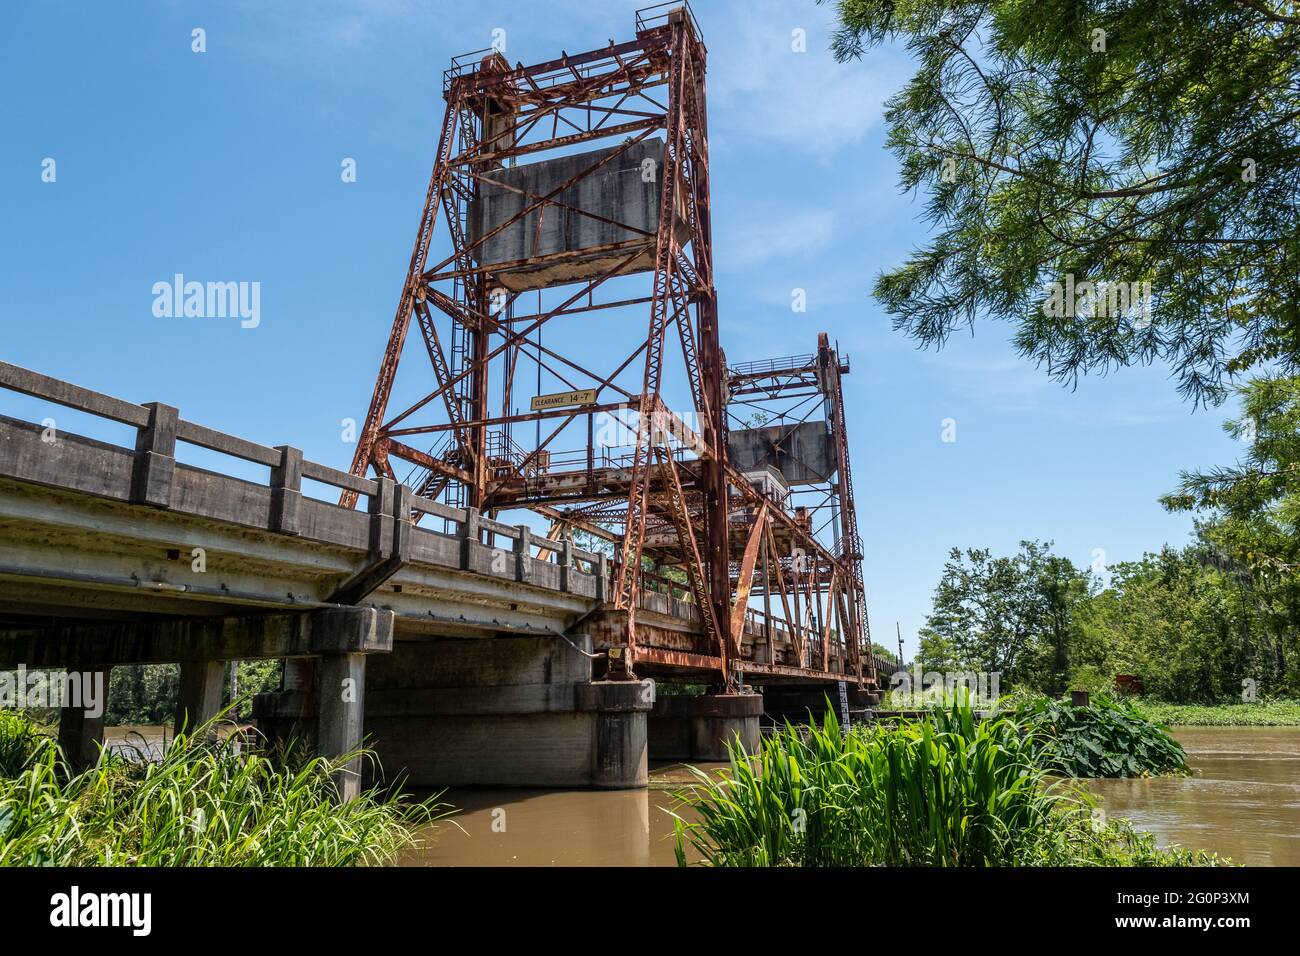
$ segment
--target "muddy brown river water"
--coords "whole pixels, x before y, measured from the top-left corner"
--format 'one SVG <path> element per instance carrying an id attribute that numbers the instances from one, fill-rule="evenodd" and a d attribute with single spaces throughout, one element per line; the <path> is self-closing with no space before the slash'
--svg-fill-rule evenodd
<path id="1" fill-rule="evenodd" d="M 1300 728 L 1241 728 L 1200 727 L 1174 729 L 1174 735 L 1187 751 L 1193 776 L 1092 780 L 1089 787 L 1103 797 L 1106 813 L 1129 818 L 1137 828 L 1155 833 L 1161 844 L 1177 843 L 1193 848 L 1210 850 L 1239 863 L 1254 866 L 1300 866 Z"/>
<path id="2" fill-rule="evenodd" d="M 1089 781 L 1089 786 L 1102 797 L 1106 813 L 1129 818 L 1140 829 L 1153 832 L 1162 845 L 1173 843 L 1213 851 L 1245 865 L 1300 865 L 1300 728 L 1175 728 L 1175 735 L 1188 752 L 1192 776 Z M 408 865 L 459 866 L 675 866 L 672 818 L 668 811 L 676 805 L 672 793 L 691 779 L 683 766 L 673 765 L 651 768 L 652 786 L 646 791 L 595 792 L 591 791 L 475 790 L 451 791 L 443 798 L 462 809 L 455 817 L 463 830 L 444 823 L 423 849 L 402 861 Z"/>
<path id="3" fill-rule="evenodd" d="M 1108 814 L 1126 817 L 1137 827 L 1154 833 L 1162 845 L 1173 843 L 1213 851 L 1245 865 L 1300 866 L 1300 728 L 1174 728 L 1175 735 L 1188 752 L 1192 776 L 1088 781 Z M 663 765 L 651 768 L 651 787 L 642 791 L 462 790 L 449 792 L 443 799 L 459 808 L 454 825 L 445 821 L 426 837 L 425 846 L 400 860 L 406 866 L 675 866 L 673 827 L 674 792 L 690 782 L 692 776 L 683 765 Z M 130 743 L 153 750 L 161 744 L 160 728 L 111 728 L 106 736 L 110 744 Z"/>

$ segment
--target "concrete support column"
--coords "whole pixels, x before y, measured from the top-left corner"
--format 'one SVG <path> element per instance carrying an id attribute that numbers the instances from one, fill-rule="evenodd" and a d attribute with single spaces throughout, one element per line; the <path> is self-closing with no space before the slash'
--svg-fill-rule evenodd
<path id="1" fill-rule="evenodd" d="M 763 696 L 755 694 L 722 694 L 698 696 L 665 696 L 656 701 L 649 719 L 649 753 L 654 759 L 712 761 L 724 761 L 728 759 L 727 743 L 738 740 L 748 753 L 756 752 L 760 743 L 760 720 L 763 710 Z"/>
<path id="2" fill-rule="evenodd" d="M 292 743 L 297 748 L 315 749 L 318 705 L 316 691 L 318 662 L 316 658 L 291 658 L 285 660 L 280 691 L 256 695 L 253 701 L 253 713 L 258 729 L 272 746 Z"/>
<path id="3" fill-rule="evenodd" d="M 102 667 L 88 671 L 74 672 L 85 675 L 97 688 L 102 690 L 94 701 L 74 697 L 61 706 L 58 735 L 58 743 L 72 771 L 79 772 L 95 764 L 98 759 L 103 742 L 105 719 L 108 702 L 108 690 L 111 673 L 111 667 Z"/>
<path id="4" fill-rule="evenodd" d="M 292 740 L 296 748 L 306 748 L 328 757 L 337 757 L 357 748 L 362 740 L 365 682 L 365 656 L 372 653 L 385 656 L 393 649 L 393 611 L 364 607 L 321 608 L 310 614 L 308 649 L 311 656 L 286 660 L 281 691 L 257 696 L 254 709 L 259 729 L 272 741 Z M 359 792 L 359 766 L 352 765 L 336 777 L 341 797 L 348 800 Z"/>
<path id="5" fill-rule="evenodd" d="M 343 653 L 322 656 L 319 663 L 318 680 L 319 713 L 317 733 L 317 748 L 321 756 L 334 759 L 356 749 L 362 744 L 364 728 L 365 653 Z M 350 761 L 334 775 L 335 783 L 340 799 L 346 801 L 358 797 L 361 787 L 360 758 Z"/>
<path id="6" fill-rule="evenodd" d="M 601 789 L 627 789 L 647 786 L 648 781 L 648 745 L 646 714 L 653 703 L 653 682 L 597 681 L 584 686 L 580 690 L 580 708 L 595 712 L 594 728 L 592 786 Z"/>
<path id="7" fill-rule="evenodd" d="M 327 758 L 337 758 L 358 748 L 363 741 L 366 673 L 365 657 L 370 653 L 386 654 L 392 650 L 394 615 L 392 611 L 358 607 L 320 609 L 312 613 L 312 648 L 318 655 L 315 694 L 317 702 L 316 752 Z M 348 801 L 358 796 L 361 789 L 361 760 L 355 759 L 347 763 L 334 777 L 339 800 Z"/>
<path id="8" fill-rule="evenodd" d="M 224 661 L 187 661 L 180 664 L 180 678 L 174 726 L 175 733 L 192 733 L 195 729 L 215 716 L 221 709 L 224 687 Z"/>

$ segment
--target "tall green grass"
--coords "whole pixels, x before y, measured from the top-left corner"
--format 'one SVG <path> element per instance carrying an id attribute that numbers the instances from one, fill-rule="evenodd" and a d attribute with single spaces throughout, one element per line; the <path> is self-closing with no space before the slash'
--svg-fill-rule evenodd
<path id="1" fill-rule="evenodd" d="M 843 734 L 832 713 L 819 727 L 787 726 L 763 740 L 759 753 L 750 755 L 733 745 L 729 769 L 719 778 L 697 771 L 695 785 L 679 794 L 683 804 L 675 822 L 678 864 L 685 865 L 692 854 L 704 863 L 719 866 L 1011 866 L 1033 865 L 1202 864 L 1217 862 L 1211 855 L 1157 850 L 1153 841 L 1123 824 L 1104 826 L 1095 823 L 1092 798 L 1072 786 L 1050 779 L 1036 763 L 1033 746 L 1009 719 L 978 721 L 969 704 L 959 704 L 921 719 Z"/>
<path id="2" fill-rule="evenodd" d="M 209 724 L 177 737 L 161 759 L 145 760 L 105 752 L 95 766 L 77 775 L 69 773 L 56 746 L 37 745 L 13 776 L 0 775 L 0 866 L 330 866 L 379 865 L 418 842 L 415 830 L 447 815 L 448 808 L 431 800 L 411 804 L 399 796 L 371 791 L 343 804 L 336 802 L 331 774 L 357 753 L 335 760 L 312 757 L 288 762 L 260 752 L 237 751 L 233 741 L 215 741 Z"/>
<path id="3" fill-rule="evenodd" d="M 28 719 L 14 711 L 0 711 L 0 779 L 14 777 L 21 773 L 42 750 L 53 746 L 53 741 Z"/>

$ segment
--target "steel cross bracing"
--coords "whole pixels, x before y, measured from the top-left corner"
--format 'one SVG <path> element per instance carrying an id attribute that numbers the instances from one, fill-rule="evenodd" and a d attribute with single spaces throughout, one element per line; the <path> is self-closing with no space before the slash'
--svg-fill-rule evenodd
<path id="1" fill-rule="evenodd" d="M 609 677 L 688 675 L 729 690 L 770 673 L 836 674 L 862 681 L 860 637 L 866 626 L 858 545 L 838 548 L 819 539 L 810 516 L 828 510 L 825 504 L 795 513 L 764 494 L 728 460 L 728 421 L 735 403 L 760 403 L 801 393 L 822 398 L 837 445 L 838 486 L 829 491 L 845 542 L 858 541 L 848 477 L 838 356 L 828 372 L 823 354 L 727 371 L 720 340 L 713 267 L 704 44 L 688 8 L 638 14 L 636 39 L 530 66 L 512 65 L 496 50 L 458 57 L 444 76 L 445 115 L 409 266 L 351 470 L 395 477 L 393 460 L 405 462 L 417 495 L 479 510 L 488 519 L 527 510 L 550 522 L 538 556 L 555 556 L 554 543 L 578 531 L 612 547 L 613 566 L 603 634 Z M 662 158 L 654 172 L 657 212 L 651 228 L 581 199 L 585 185 L 625 173 L 631 158 L 662 142 Z M 395 404 L 394 387 L 413 319 L 433 375 Z M 596 245 L 545 247 L 543 229 L 556 219 L 599 224 L 613 238 Z M 576 316 L 598 325 L 610 356 L 602 369 L 558 338 Z M 689 649 L 667 644 L 655 593 L 691 610 L 697 636 Z M 539 187 L 515 172 L 519 162 L 542 163 L 576 155 L 577 172 Z M 581 399 L 534 407 L 543 378 Z M 624 422 L 634 435 L 628 443 L 605 443 L 598 433 L 610 419 Z M 513 211 L 497 221 L 483 212 L 486 197 L 513 197 Z M 497 240 L 523 239 L 524 257 L 503 258 L 492 250 Z"/>

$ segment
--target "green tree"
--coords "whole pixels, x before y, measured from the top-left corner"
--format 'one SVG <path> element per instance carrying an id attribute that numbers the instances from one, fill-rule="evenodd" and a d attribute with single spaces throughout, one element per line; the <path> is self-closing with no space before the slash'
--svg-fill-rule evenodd
<path id="1" fill-rule="evenodd" d="M 1300 367 L 1300 279 L 1300 8 L 1272 0 L 837 0 L 840 28 L 832 47 L 839 60 L 852 59 L 885 42 L 902 42 L 917 63 L 916 74 L 887 104 L 888 143 L 900 162 L 902 187 L 924 193 L 934 237 L 899 267 L 879 276 L 874 290 L 897 327 L 926 345 L 940 346 L 951 332 L 989 317 L 1014 322 L 1016 347 L 1061 381 L 1136 363 L 1167 362 L 1175 372 L 1181 392 L 1198 401 L 1219 401 L 1227 376 L 1275 361 L 1287 369 Z"/>
<path id="2" fill-rule="evenodd" d="M 989 549 L 952 550 L 934 595 L 932 611 L 920 633 L 920 658 L 928 670 L 972 669 L 1001 673 L 1008 683 L 1026 682 L 1050 690 L 1061 690 L 1070 669 L 1074 636 L 1074 612 L 1090 590 L 1089 578 L 1066 558 L 1051 554 L 1051 544 L 1024 540 L 1014 556 L 993 556 Z"/>
<path id="3" fill-rule="evenodd" d="M 1112 568 L 1109 592 L 1114 601 L 1113 632 L 1115 639 L 1108 656 L 1109 673 L 1134 673 L 1142 679 L 1146 692 L 1164 700 L 1213 702 L 1239 696 L 1249 667 L 1242 646 L 1243 627 L 1251 610 L 1229 577 L 1205 559 L 1205 551 L 1197 545 L 1180 550 L 1170 548 Z"/>
<path id="4" fill-rule="evenodd" d="M 1043 552 L 1031 552 L 1035 594 L 1038 601 L 1041 626 L 1036 647 L 1037 652 L 1032 680 L 1036 685 L 1054 693 L 1065 691 L 1072 670 L 1081 663 L 1077 658 L 1078 630 L 1076 618 L 1081 604 L 1085 602 L 1091 592 L 1091 579 L 1067 559 Z"/>
<path id="5" fill-rule="evenodd" d="M 1205 561 L 1223 570 L 1252 611 L 1244 625 L 1242 653 L 1250 659 L 1258 676 L 1292 687 L 1300 686 L 1300 675 L 1297 671 L 1297 633 L 1300 628 L 1300 377 L 1280 376 L 1257 379 L 1239 388 L 1242 403 L 1241 417 L 1225 422 L 1225 431 L 1243 442 L 1243 457 L 1236 464 L 1200 472 L 1183 472 L 1179 489 L 1161 500 L 1170 511 L 1194 511 L 1203 518 L 1199 529 Z"/>

